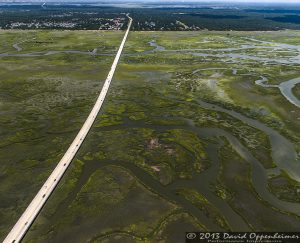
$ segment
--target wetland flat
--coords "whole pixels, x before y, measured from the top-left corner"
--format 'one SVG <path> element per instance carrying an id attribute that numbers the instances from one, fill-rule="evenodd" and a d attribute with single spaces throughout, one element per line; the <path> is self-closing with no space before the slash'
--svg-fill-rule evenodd
<path id="1" fill-rule="evenodd" d="M 68 171 L 25 237 L 24 242 L 182 242 L 186 231 L 297 231 L 300 227 L 300 119 L 299 96 L 300 66 L 300 31 L 259 32 L 211 31 L 183 32 L 131 32 L 103 107 L 92 129 Z M 102 86 L 123 35 L 121 31 L 6 31 L 0 30 L 0 158 L 1 162 L 0 191 L 0 241 L 4 238 L 62 156 L 89 113 Z"/>

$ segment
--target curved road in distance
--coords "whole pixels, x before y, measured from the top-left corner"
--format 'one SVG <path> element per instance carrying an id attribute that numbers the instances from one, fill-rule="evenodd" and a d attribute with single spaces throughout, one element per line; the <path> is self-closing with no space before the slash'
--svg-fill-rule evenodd
<path id="1" fill-rule="evenodd" d="M 75 155 L 79 149 L 84 140 L 92 126 L 100 110 L 110 86 L 110 84 L 119 60 L 130 30 L 132 22 L 132 18 L 127 15 L 129 19 L 129 24 L 111 68 L 100 94 L 93 108 L 81 129 L 72 143 L 58 164 L 42 187 L 31 202 L 25 211 L 19 219 L 5 239 L 3 243 L 15 243 L 20 242 L 32 224 L 49 197 L 54 190 L 57 185 L 70 164 Z"/>

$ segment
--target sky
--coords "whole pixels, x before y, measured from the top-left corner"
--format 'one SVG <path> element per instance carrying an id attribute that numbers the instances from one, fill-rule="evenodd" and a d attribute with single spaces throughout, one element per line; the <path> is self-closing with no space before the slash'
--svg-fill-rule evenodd
<path id="1" fill-rule="evenodd" d="M 276 3 L 274 2 L 292 3 L 300 3 L 300 0 L 212 0 L 214 1 L 206 0 L 171 0 L 151 0 L 149 1 L 158 2 L 163 2 L 161 1 L 168 2 L 246 2 L 244 3 L 251 2 L 259 2 L 259 3 L 263 2 Z M 130 2 L 134 1 L 137 2 L 146 1 L 148 0 L 133 0 Z M 129 2 L 131 1 L 122 0 L 120 1 Z"/>
<path id="2" fill-rule="evenodd" d="M 0 2 L 103 2 L 122 2 L 126 3 L 143 2 L 171 2 L 183 2 L 181 3 L 188 2 L 199 3 L 204 2 L 208 3 L 209 2 L 228 2 L 251 3 L 255 2 L 262 3 L 299 3 L 300 5 L 300 0 L 0 0 Z"/>
<path id="3" fill-rule="evenodd" d="M 296 3 L 300 3 L 300 0 L 118 0 L 116 1 L 125 2 L 151 2 L 149 1 L 154 2 L 246 2 L 244 3 L 251 2 L 270 2 L 268 3 L 280 2 L 289 3 L 287 2 Z M 106 0 L 99 0 L 99 2 L 110 1 Z M 83 1 L 84 3 L 84 0 Z"/>
<path id="4" fill-rule="evenodd" d="M 290 3 L 300 3 L 300 0 L 118 0 L 116 1 L 125 2 L 151 2 L 149 1 L 154 2 L 246 2 L 244 3 L 251 2 L 266 2 L 273 3 L 277 2 Z M 101 0 L 98 1 L 101 2 Z"/>

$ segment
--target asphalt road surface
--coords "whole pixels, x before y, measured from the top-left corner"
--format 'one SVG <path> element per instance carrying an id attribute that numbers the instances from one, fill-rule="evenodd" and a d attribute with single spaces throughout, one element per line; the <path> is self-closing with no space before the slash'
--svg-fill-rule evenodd
<path id="1" fill-rule="evenodd" d="M 113 63 L 110 71 L 104 84 L 100 94 L 93 108 L 81 129 L 72 143 L 58 164 L 42 187 L 31 202 L 25 211 L 19 219 L 5 239 L 3 243 L 13 243 L 20 242 L 32 224 L 42 208 L 45 204 L 47 200 L 58 184 L 63 175 L 72 161 L 92 126 L 100 110 L 105 98 L 109 88 L 116 68 L 129 33 L 131 26 L 132 22 L 132 18 L 127 15 L 129 19 L 128 27 L 118 51 Z"/>

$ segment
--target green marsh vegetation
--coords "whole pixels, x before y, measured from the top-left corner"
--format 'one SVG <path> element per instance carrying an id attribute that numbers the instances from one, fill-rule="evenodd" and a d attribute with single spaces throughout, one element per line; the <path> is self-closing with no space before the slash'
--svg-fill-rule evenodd
<path id="1" fill-rule="evenodd" d="M 273 146 L 272 135 L 284 136 L 289 142 L 286 146 L 295 152 L 300 151 L 299 109 L 286 100 L 277 88 L 267 88 L 254 84 L 262 76 L 268 78 L 270 84 L 277 84 L 300 76 L 297 63 L 279 63 L 275 60 L 286 60 L 297 55 L 296 51 L 288 48 L 283 50 L 268 42 L 294 44 L 300 34 L 296 31 L 262 33 L 258 32 L 131 32 L 106 101 L 91 131 L 72 165 L 27 235 L 24 241 L 33 242 L 54 242 L 72 238 L 72 242 L 80 242 L 83 238 L 93 242 L 105 242 L 106 238 L 114 242 L 155 242 L 159 241 L 176 242 L 174 236 L 184 237 L 184 231 L 199 230 L 241 230 L 240 222 L 244 223 L 243 229 L 262 231 L 276 231 L 283 223 L 286 230 L 296 230 L 300 222 L 294 211 L 276 209 L 268 198 L 258 194 L 253 181 L 256 168 L 251 161 L 258 161 L 261 173 L 271 174 L 264 186 L 278 199 L 298 205 L 298 184 L 286 173 L 276 172 L 278 159 Z M 100 56 L 75 53 L 58 53 L 44 56 L 28 57 L 1 56 L 1 104 L 4 115 L 0 119 L 2 142 L 0 153 L 3 170 L 1 192 L 15 191 L 3 201 L 1 213 L 4 220 L 1 224 L 3 237 L 9 228 L 8 221 L 13 224 L 56 164 L 82 124 L 92 106 L 110 67 L 113 56 Z M 77 50 L 84 51 L 97 49 L 98 54 L 115 52 L 122 37 L 122 32 L 54 31 L 43 32 L 33 31 L 27 35 L 37 36 L 44 42 L 52 37 L 57 39 L 57 43 L 41 43 L 41 50 Z M 0 35 L 8 44 L 13 42 L 24 33 L 15 31 Z M 28 41 L 21 53 L 39 52 L 39 47 Z M 151 51 L 150 41 L 154 41 L 166 50 Z M 265 57 L 261 60 L 253 60 L 250 56 Z M 238 54 L 243 56 L 231 56 L 227 54 Z M 273 130 L 266 132 L 265 126 Z M 18 200 L 23 203 L 11 204 Z M 251 123 L 246 118 L 257 121 Z M 268 41 L 263 43 L 254 40 Z"/>
<path id="2" fill-rule="evenodd" d="M 98 57 L 82 55 L 57 54 L 53 56 L 31 57 L 1 57 L 0 70 L 0 96 L 1 116 L 0 120 L 1 132 L 0 154 L 1 160 L 1 193 L 2 197 L 1 204 L 1 240 L 29 203 L 39 188 L 60 159 L 85 119 L 97 96 L 97 91 L 101 86 L 104 79 L 112 61 L 112 57 Z M 61 46 L 67 45 L 70 39 L 74 43 L 81 43 L 81 39 L 86 35 L 89 36 L 96 35 L 88 41 L 95 46 L 99 45 L 99 32 L 84 32 L 73 33 L 62 31 L 52 33 L 48 31 L 24 31 L 14 32 L 0 31 L 1 43 L 6 43 L 7 49 L 2 51 L 10 53 L 17 51 L 11 48 L 13 44 L 27 36 L 35 37 L 37 41 L 43 42 L 48 39 L 60 35 L 59 41 Z M 32 46 L 28 42 L 23 48 L 23 52 L 37 52 L 45 50 L 44 44 L 31 42 Z M 110 39 L 118 41 L 123 33 L 108 33 Z M 56 49 L 54 44 L 47 50 Z M 102 35 L 107 34 L 103 31 Z"/>

